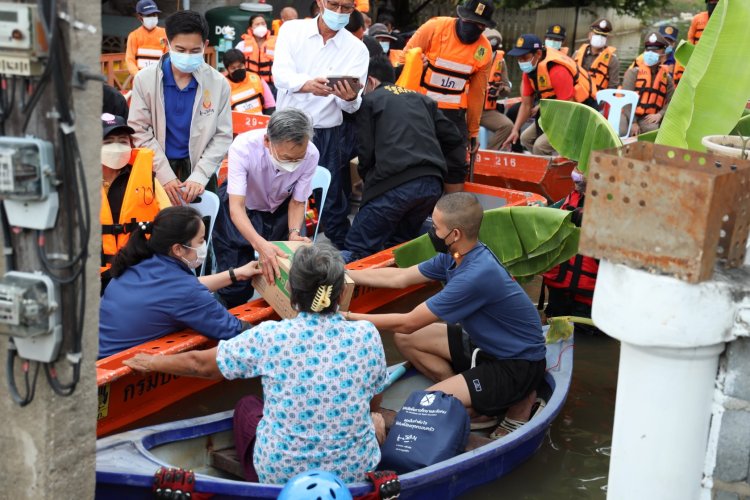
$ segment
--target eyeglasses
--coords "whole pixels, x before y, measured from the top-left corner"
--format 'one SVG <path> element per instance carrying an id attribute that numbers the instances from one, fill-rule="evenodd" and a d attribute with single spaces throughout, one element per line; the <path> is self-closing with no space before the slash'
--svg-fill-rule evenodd
<path id="1" fill-rule="evenodd" d="M 326 1 L 325 3 L 327 8 L 330 10 L 341 13 L 352 13 L 354 10 L 354 4 L 344 4 L 333 2 Z"/>

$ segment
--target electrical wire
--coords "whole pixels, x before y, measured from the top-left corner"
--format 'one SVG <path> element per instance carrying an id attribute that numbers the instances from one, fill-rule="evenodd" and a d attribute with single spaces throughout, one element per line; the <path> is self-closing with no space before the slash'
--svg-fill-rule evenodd
<path id="1" fill-rule="evenodd" d="M 36 363 L 32 380 L 29 380 L 29 361 L 24 360 L 23 365 L 25 391 L 26 393 L 23 397 L 18 390 L 15 378 L 15 360 L 18 356 L 17 348 L 11 338 L 9 344 L 6 363 L 6 375 L 9 392 L 14 403 L 21 407 L 26 406 L 33 401 L 35 394 L 36 386 L 40 367 L 40 363 Z"/>

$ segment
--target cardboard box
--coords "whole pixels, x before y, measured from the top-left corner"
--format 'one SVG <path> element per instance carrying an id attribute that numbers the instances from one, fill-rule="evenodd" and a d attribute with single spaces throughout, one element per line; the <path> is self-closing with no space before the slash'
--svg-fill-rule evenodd
<path id="1" fill-rule="evenodd" d="M 280 316 L 285 319 L 297 317 L 298 311 L 291 306 L 290 299 L 289 272 L 291 265 L 291 258 L 297 249 L 310 244 L 302 242 L 278 241 L 273 243 L 283 250 L 287 254 L 287 258 L 277 257 L 281 276 L 275 280 L 274 285 L 269 285 L 263 274 L 256 276 L 252 279 L 252 286 L 274 310 Z M 348 311 L 355 284 L 346 274 L 345 281 L 339 305 L 339 311 Z"/>

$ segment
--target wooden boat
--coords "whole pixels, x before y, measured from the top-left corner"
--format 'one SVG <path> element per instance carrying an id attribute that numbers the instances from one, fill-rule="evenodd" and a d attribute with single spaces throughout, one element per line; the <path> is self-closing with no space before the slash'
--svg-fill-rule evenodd
<path id="1" fill-rule="evenodd" d="M 184 398 L 219 382 L 210 380 L 181 378 L 163 374 L 137 374 L 122 364 L 122 360 L 130 358 L 139 352 L 159 352 L 170 354 L 196 349 L 205 349 L 216 345 L 214 341 L 192 331 L 188 330 L 165 336 L 160 339 L 148 342 L 96 362 L 98 394 L 97 437 L 115 432 Z M 485 209 L 532 204 L 545 204 L 544 198 L 539 195 L 508 190 L 495 187 L 466 183 L 466 190 L 475 193 Z M 424 287 L 417 286 L 402 290 L 356 287 L 350 307 L 354 312 L 369 312 L 406 296 Z M 257 324 L 267 319 L 279 319 L 274 311 L 261 298 L 230 310 L 235 316 L 252 324 Z M 377 268 L 395 265 L 392 249 L 388 249 L 350 264 L 346 268 L 353 269 Z"/>
<path id="2" fill-rule="evenodd" d="M 161 466 L 182 467 L 196 471 L 195 492 L 215 493 L 222 499 L 247 498 L 276 498 L 282 486 L 244 482 L 226 473 L 227 466 L 222 465 L 223 470 L 217 468 L 222 448 L 232 448 L 232 411 L 202 417 L 148 427 L 97 440 L 96 498 L 129 499 L 150 498 L 154 472 Z M 573 362 L 572 338 L 546 346 L 548 372 L 545 377 L 546 387 L 538 392 L 547 402 L 547 406 L 527 424 L 509 435 L 447 460 L 400 476 L 403 499 L 422 498 L 431 500 L 435 498 L 452 498 L 474 487 L 494 480 L 508 473 L 533 455 L 540 446 L 551 423 L 563 407 L 571 382 Z M 383 406 L 397 403 L 397 409 L 412 391 L 425 388 L 431 384 L 427 379 L 412 371 L 386 391 Z M 363 495 L 371 490 L 370 485 L 363 482 L 348 485 L 353 496 Z"/>
<path id="3" fill-rule="evenodd" d="M 522 154 L 489 150 L 479 150 L 476 157 L 474 169 L 474 182 L 487 185 L 522 191 L 528 191 L 542 195 L 550 202 L 555 202 L 562 199 L 572 191 L 574 186 L 570 175 L 577 162 L 565 158 Z"/>

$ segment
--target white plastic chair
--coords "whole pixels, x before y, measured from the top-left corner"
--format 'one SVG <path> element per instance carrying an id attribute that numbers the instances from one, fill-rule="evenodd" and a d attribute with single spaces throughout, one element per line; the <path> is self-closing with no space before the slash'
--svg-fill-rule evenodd
<path id="1" fill-rule="evenodd" d="M 200 213 L 202 218 L 209 217 L 209 227 L 205 238 L 206 242 L 212 262 L 212 269 L 216 270 L 216 264 L 212 244 L 212 234 L 215 222 L 218 214 L 220 202 L 219 198 L 214 192 L 206 191 L 192 203 L 188 205 L 195 209 Z M 204 276 L 208 264 L 204 262 L 198 271 L 198 276 Z"/>
<path id="2" fill-rule="evenodd" d="M 311 186 L 313 190 L 318 189 L 322 189 L 320 200 L 316 200 L 318 205 L 318 220 L 313 239 L 313 243 L 316 240 L 322 217 L 324 206 L 331 180 L 331 172 L 324 167 L 318 165 L 312 179 Z M 304 212 L 307 213 L 309 203 L 309 199 Z"/>
<path id="3" fill-rule="evenodd" d="M 628 138 L 634 118 L 636 109 L 639 99 L 638 93 L 634 91 L 617 89 L 606 89 L 597 91 L 597 103 L 606 102 L 610 107 L 608 117 L 608 121 L 618 135 L 620 134 L 620 124 L 623 107 L 630 105 L 630 109 L 629 120 L 625 135 L 621 138 Z"/>

